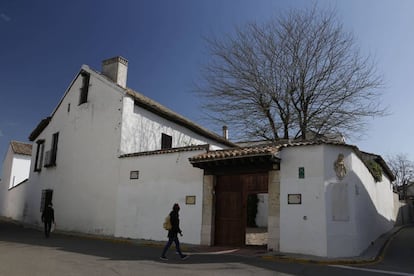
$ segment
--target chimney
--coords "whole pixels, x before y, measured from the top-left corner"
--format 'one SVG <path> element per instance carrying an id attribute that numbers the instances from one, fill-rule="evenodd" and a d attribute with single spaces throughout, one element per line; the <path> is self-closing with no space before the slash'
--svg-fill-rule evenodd
<path id="1" fill-rule="evenodd" d="M 118 56 L 102 61 L 102 74 L 118 84 L 120 86 L 124 88 L 126 88 L 127 75 L 128 66 L 128 62 L 125 58 Z"/>
<path id="2" fill-rule="evenodd" d="M 227 141 L 228 139 L 228 127 L 224 125 L 222 128 L 223 132 L 223 136 Z"/>

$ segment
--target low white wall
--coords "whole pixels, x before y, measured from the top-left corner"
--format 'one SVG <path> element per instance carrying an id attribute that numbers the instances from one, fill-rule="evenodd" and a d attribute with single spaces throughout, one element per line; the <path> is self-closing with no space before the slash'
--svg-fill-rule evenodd
<path id="1" fill-rule="evenodd" d="M 353 177 L 354 174 L 352 164 L 353 151 L 350 147 L 332 146 L 324 146 L 325 188 L 326 213 L 327 227 L 327 257 L 334 257 L 353 256 L 357 255 L 357 245 L 355 221 L 355 208 L 353 198 L 353 193 L 356 185 L 361 186 L 360 181 L 356 181 Z M 339 154 L 343 154 L 345 165 L 347 172 L 343 179 L 339 179 L 334 169 L 334 164 L 337 159 Z"/>
<path id="2" fill-rule="evenodd" d="M 307 147 L 294 147 L 284 148 L 280 154 L 281 161 L 280 176 L 280 251 L 285 252 L 307 254 L 319 256 L 327 256 L 326 223 L 324 193 L 324 173 L 323 146 L 309 146 Z M 297 194 L 301 195 L 301 204 L 288 204 L 288 194 Z M 304 178 L 299 178 L 299 168 L 304 167 Z"/>
<path id="3" fill-rule="evenodd" d="M 381 182 L 376 182 L 368 169 L 355 153 L 353 153 L 348 156 L 350 170 L 348 175 L 349 191 L 349 197 L 351 209 L 351 213 L 350 224 L 352 228 L 352 239 L 346 240 L 339 244 L 335 236 L 331 236 L 329 241 L 330 247 L 330 255 L 335 256 L 355 256 L 360 254 L 373 242 L 382 234 L 386 232 L 392 228 L 394 224 L 394 204 L 392 187 L 387 177 L 384 174 Z M 338 250 L 338 245 L 348 249 Z M 334 229 L 331 229 L 330 233 L 335 233 Z M 337 229 L 336 232 L 341 230 Z"/>
<path id="4" fill-rule="evenodd" d="M 10 179 L 12 167 L 13 157 L 12 151 L 10 145 L 2 164 L 2 171 L 0 183 L 0 215 L 5 216 L 7 216 L 7 214 L 6 210 L 5 210 L 8 199 L 8 190 L 10 183 Z"/>
<path id="5" fill-rule="evenodd" d="M 27 216 L 28 205 L 27 205 L 25 196 L 27 187 L 27 185 L 31 185 L 27 182 L 24 183 L 13 188 L 9 190 L 6 190 L 3 199 L 0 215 L 14 220 L 21 221 Z"/>
<path id="6" fill-rule="evenodd" d="M 180 216 L 180 225 L 184 235 L 180 240 L 185 243 L 200 244 L 201 240 L 202 206 L 203 171 L 197 168 L 192 167 L 187 159 L 203 151 L 191 151 L 156 155 L 121 158 L 121 165 L 120 178 L 117 195 L 116 219 L 115 236 L 152 240 L 166 240 L 167 231 L 162 226 L 164 219 L 170 212 L 174 203 L 178 203 L 181 207 Z M 196 196 L 196 205 L 186 205 L 186 196 Z M 130 171 L 139 171 L 139 179 L 130 179 Z"/>
<path id="7" fill-rule="evenodd" d="M 309 146 L 286 148 L 281 151 L 281 204 L 281 251 L 329 257 L 339 257 L 356 256 L 360 254 L 374 241 L 382 234 L 392 228 L 395 221 L 394 201 L 392 187 L 388 178 L 384 174 L 381 182 L 375 182 L 368 169 L 354 151 L 352 147 L 336 145 L 315 145 Z M 347 173 L 344 178 L 339 179 L 334 169 L 334 164 L 339 154 L 343 154 Z M 288 194 L 301 194 L 302 204 L 287 204 Z M 304 179 L 299 178 L 299 167 L 304 167 L 305 175 Z"/>
<path id="8" fill-rule="evenodd" d="M 26 190 L 28 183 L 27 181 L 23 183 L 21 183 L 29 177 L 30 165 L 31 156 L 16 154 L 15 155 L 10 146 L 3 164 L 3 165 L 2 179 L 0 182 L 0 216 L 11 218 L 15 220 L 22 220 L 26 213 L 28 208 L 25 200 Z"/>

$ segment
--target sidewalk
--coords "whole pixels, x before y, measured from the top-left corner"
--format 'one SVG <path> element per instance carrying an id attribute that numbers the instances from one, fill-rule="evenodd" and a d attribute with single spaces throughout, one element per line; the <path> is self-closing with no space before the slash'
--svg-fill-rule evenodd
<path id="1" fill-rule="evenodd" d="M 405 227 L 411 226 L 413 225 L 405 225 L 403 226 L 396 226 L 388 232 L 382 235 L 365 250 L 361 255 L 353 257 L 335 258 L 328 258 L 308 255 L 276 252 L 270 252 L 263 246 L 249 246 L 242 248 L 199 246 L 196 245 L 184 246 L 187 251 L 191 254 L 229 254 L 250 257 L 259 257 L 270 261 L 274 261 L 296 263 L 332 264 L 364 264 L 380 262 L 383 258 L 389 243 L 398 232 Z"/>

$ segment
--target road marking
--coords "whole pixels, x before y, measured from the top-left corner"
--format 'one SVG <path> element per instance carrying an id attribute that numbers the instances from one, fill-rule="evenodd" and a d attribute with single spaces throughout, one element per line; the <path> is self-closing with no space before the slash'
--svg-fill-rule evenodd
<path id="1" fill-rule="evenodd" d="M 369 269 L 363 268 L 346 266 L 338 265 L 331 265 L 329 266 L 334 267 L 346 269 L 357 270 L 369 272 L 374 272 L 387 274 L 392 275 L 397 275 L 410 276 L 414 276 L 414 274 L 410 273 L 399 272 L 382 270 L 373 269 Z"/>

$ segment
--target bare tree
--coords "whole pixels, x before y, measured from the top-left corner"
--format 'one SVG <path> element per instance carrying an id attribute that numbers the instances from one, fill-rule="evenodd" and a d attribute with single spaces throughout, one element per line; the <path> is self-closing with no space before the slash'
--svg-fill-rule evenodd
<path id="1" fill-rule="evenodd" d="M 207 39 L 212 56 L 211 60 L 205 67 L 202 73 L 204 81 L 199 90 L 205 99 L 204 107 L 214 119 L 225 124 L 230 124 L 234 130 L 245 137 L 272 140 L 283 138 L 307 138 L 308 133 L 320 134 L 339 133 L 346 136 L 361 133 L 365 126 L 367 117 L 385 115 L 385 109 L 380 106 L 382 78 L 377 73 L 369 57 L 363 57 L 357 49 L 352 35 L 344 31 L 343 27 L 337 23 L 334 12 L 318 11 L 315 7 L 308 10 L 293 10 L 288 15 L 264 24 L 249 23 L 245 27 L 236 29 L 235 34 L 227 36 L 223 39 Z"/>
<path id="2" fill-rule="evenodd" d="M 401 153 L 393 156 L 387 156 L 387 163 L 392 171 L 396 178 L 393 184 L 397 187 L 402 187 L 404 199 L 406 195 L 407 186 L 410 182 L 414 181 L 414 163 L 407 158 L 407 155 Z"/>

